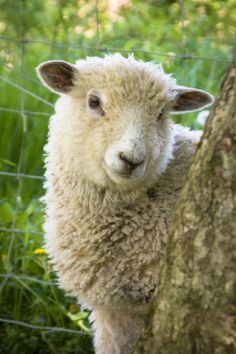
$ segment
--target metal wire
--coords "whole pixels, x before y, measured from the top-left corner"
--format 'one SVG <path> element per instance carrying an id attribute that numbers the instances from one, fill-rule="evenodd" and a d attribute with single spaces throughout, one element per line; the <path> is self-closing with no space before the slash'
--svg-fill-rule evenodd
<path id="1" fill-rule="evenodd" d="M 26 93 L 31 96 L 44 103 L 48 105 L 49 106 L 54 107 L 54 105 L 48 101 L 37 95 L 33 93 L 21 86 L 17 84 L 6 78 L 0 76 L 0 80 L 1 80 L 20 90 L 20 92 Z"/>
<path id="2" fill-rule="evenodd" d="M 99 0 L 95 0 L 96 16 L 96 47 L 99 48 L 100 46 L 100 40 L 99 25 Z"/>
<path id="3" fill-rule="evenodd" d="M 51 42 L 39 39 L 25 39 L 23 43 L 26 44 L 41 44 L 53 47 L 60 47 L 65 48 L 78 49 L 88 51 L 108 52 L 133 53 L 139 53 L 148 54 L 156 56 L 161 56 L 165 57 L 182 59 L 187 60 L 200 60 L 213 61 L 227 63 L 232 63 L 232 60 L 225 58 L 220 57 L 198 56 L 190 53 L 182 54 L 168 53 L 152 51 L 143 50 L 141 49 L 131 48 L 127 50 L 117 47 L 118 48 L 108 47 L 98 47 L 82 46 L 70 44 Z M 22 43 L 22 40 L 15 38 L 4 36 L 0 36 L 0 40 L 4 40 L 13 42 L 18 43 Z"/>
<path id="4" fill-rule="evenodd" d="M 18 183 L 16 195 L 16 201 L 15 210 L 17 211 L 19 208 L 19 203 L 21 200 L 21 189 L 22 185 L 20 176 L 21 172 L 23 157 L 25 146 L 25 142 L 27 131 L 27 116 L 21 113 L 22 123 L 22 135 L 20 147 L 20 151 L 17 165 Z M 6 266 L 7 273 L 11 273 L 12 269 L 12 257 L 14 245 L 16 234 L 12 231 L 10 238 L 7 255 Z M 25 47 L 23 44 L 20 47 L 20 70 L 22 74 L 24 70 Z M 21 86 L 20 95 L 20 99 L 21 111 L 24 112 L 24 107 L 25 99 L 24 94 L 26 90 Z M 20 16 L 20 27 L 19 29 L 20 35 L 23 38 L 24 35 L 23 22 L 22 16 Z M 20 15 L 22 14 L 22 1 L 18 2 L 19 10 Z M 17 219 L 16 220 L 16 213 L 11 226 L 14 229 L 16 225 Z M 7 82 L 13 86 L 17 87 L 18 85 L 13 83 L 9 80 L 2 78 L 3 80 Z M 4 282 L 1 286 L 1 290 L 4 286 Z"/>
<path id="5" fill-rule="evenodd" d="M 0 227 L 0 232 L 12 233 L 19 234 L 29 234 L 43 236 L 43 234 L 44 233 L 35 231 L 31 230 L 23 230 L 15 228 L 8 228 Z"/>
<path id="6" fill-rule="evenodd" d="M 83 331 L 70 329 L 59 327 L 55 327 L 41 326 L 35 325 L 28 323 L 20 321 L 4 318 L 0 318 L 0 322 L 17 325 L 25 327 L 32 329 L 50 332 L 64 332 L 72 334 L 83 335 L 89 335 L 89 333 Z"/>
<path id="7" fill-rule="evenodd" d="M 9 279 L 24 280 L 32 282 L 34 282 L 38 283 L 42 285 L 56 285 L 59 283 L 55 282 L 43 281 L 37 278 L 25 275 L 7 274 L 2 274 L 1 272 L 0 277 Z"/>
<path id="8" fill-rule="evenodd" d="M 0 171 L 0 175 L 4 176 L 20 178 L 35 179 L 42 180 L 42 181 L 46 179 L 42 176 L 32 175 L 21 173 L 9 173 L 11 172 Z"/>
<path id="9" fill-rule="evenodd" d="M 38 112 L 24 111 L 22 112 L 21 110 L 17 109 L 12 109 L 1 107 L 0 106 L 0 111 L 3 112 L 9 112 L 22 114 L 32 116 L 30 115 L 41 116 L 49 117 L 50 115 L 50 113 L 44 112 Z"/>

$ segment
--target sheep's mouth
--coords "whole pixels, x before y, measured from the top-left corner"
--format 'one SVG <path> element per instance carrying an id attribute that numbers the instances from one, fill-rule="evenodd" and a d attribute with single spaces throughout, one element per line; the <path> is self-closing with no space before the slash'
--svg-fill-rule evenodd
<path id="1" fill-rule="evenodd" d="M 131 180 L 131 179 L 134 180 L 141 179 L 139 178 L 143 176 L 136 175 L 131 172 L 129 172 L 125 173 L 125 172 L 112 169 L 107 169 L 107 173 L 108 173 L 111 179 L 113 179 L 112 177 L 123 179 L 128 180 L 128 179 Z"/>
<path id="2" fill-rule="evenodd" d="M 119 177 L 124 178 L 136 178 L 138 177 L 131 175 L 133 174 L 128 173 L 124 173 L 112 170 L 112 173 Z"/>

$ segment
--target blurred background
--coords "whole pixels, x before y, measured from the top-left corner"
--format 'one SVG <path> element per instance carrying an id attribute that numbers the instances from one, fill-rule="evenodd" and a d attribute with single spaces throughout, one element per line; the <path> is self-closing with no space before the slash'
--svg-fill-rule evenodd
<path id="1" fill-rule="evenodd" d="M 43 247 L 43 230 L 44 208 L 40 200 L 43 192 L 43 146 L 46 142 L 49 118 L 53 111 L 53 104 L 58 97 L 44 89 L 35 75 L 35 68 L 40 62 L 52 59 L 63 59 L 71 62 L 87 56 L 103 56 L 107 53 L 119 52 L 126 56 L 130 53 L 134 53 L 136 59 L 162 63 L 166 72 L 173 72 L 179 84 L 200 88 L 216 95 L 219 89 L 222 78 L 232 59 L 232 50 L 235 36 L 236 10 L 235 0 L 194 0 L 190 1 L 158 0 L 139 1 L 135 0 L 0 0 L 0 327 L 0 353 L 24 354 L 71 353 L 92 353 L 90 328 L 88 322 L 88 313 L 80 309 L 74 298 L 67 295 L 56 286 L 56 278 L 47 262 L 47 256 Z M 202 129 L 200 116 L 196 113 L 172 117 L 175 121 L 195 129 Z"/>

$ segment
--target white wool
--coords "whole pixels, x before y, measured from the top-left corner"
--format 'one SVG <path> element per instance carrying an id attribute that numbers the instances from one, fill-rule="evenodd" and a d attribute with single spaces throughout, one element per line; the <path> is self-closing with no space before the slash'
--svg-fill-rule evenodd
<path id="1" fill-rule="evenodd" d="M 168 116 L 168 112 L 176 95 L 176 81 L 169 75 L 165 74 L 161 66 L 136 60 L 131 55 L 127 59 L 118 54 L 97 58 L 90 58 L 78 61 L 75 66 L 76 71 L 73 89 L 70 94 L 63 94 L 56 104 L 55 113 L 50 122 L 48 143 L 46 147 L 46 194 L 45 198 L 47 215 L 45 226 L 45 235 L 46 247 L 59 278 L 61 286 L 77 297 L 82 305 L 92 310 L 91 318 L 94 322 L 95 336 L 95 348 L 97 354 L 130 354 L 133 346 L 138 336 L 153 293 L 158 285 L 159 275 L 174 209 L 179 193 L 184 183 L 200 134 L 172 123 Z M 87 98 L 91 92 L 100 96 L 103 105 L 101 109 L 106 113 L 102 116 L 98 111 L 89 109 Z M 128 167 L 125 161 L 120 159 L 121 153 L 133 162 L 139 164 L 128 178 L 123 177 Z"/>
<path id="2" fill-rule="evenodd" d="M 202 126 L 204 126 L 208 117 L 209 113 L 210 112 L 205 110 L 201 112 L 197 115 L 196 122 Z"/>

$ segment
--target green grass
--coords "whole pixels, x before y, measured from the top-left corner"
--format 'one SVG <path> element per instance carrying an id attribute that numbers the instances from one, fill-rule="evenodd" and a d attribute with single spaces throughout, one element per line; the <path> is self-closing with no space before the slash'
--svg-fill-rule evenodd
<path id="1" fill-rule="evenodd" d="M 225 62 L 203 59 L 178 58 L 179 55 L 188 54 L 195 56 L 231 59 L 231 51 L 235 21 L 233 8 L 234 0 L 222 1 L 185 2 L 184 9 L 179 6 L 181 2 L 168 0 L 134 1 L 119 11 L 114 18 L 108 12 L 106 0 L 99 0 L 99 44 L 96 31 L 96 13 L 95 2 L 71 0 L 11 0 L 0 0 L 0 53 L 0 76 L 9 82 L 0 80 L 0 108 L 15 109 L 34 112 L 41 112 L 49 115 L 24 115 L 12 112 L 0 112 L 0 171 L 11 173 L 22 172 L 26 174 L 43 176 L 43 147 L 46 141 L 49 117 L 53 110 L 51 106 L 14 86 L 16 84 L 50 103 L 55 102 L 56 96 L 48 92 L 39 82 L 35 74 L 35 68 L 40 62 L 50 59 L 63 59 L 73 62 L 79 58 L 84 58 L 89 55 L 105 55 L 95 47 L 120 49 L 135 52 L 135 58 L 149 61 L 162 62 L 166 72 L 173 72 L 179 84 L 202 88 L 215 95 L 218 91 L 222 77 L 229 64 Z M 13 354 L 39 353 L 86 354 L 92 353 L 88 319 L 88 314 L 81 311 L 74 298 L 67 295 L 58 286 L 39 283 L 27 278 L 1 278 L 0 309 L 0 317 L 33 324 L 37 326 L 64 327 L 83 331 L 84 335 L 80 335 L 62 332 L 49 332 L 24 327 L 14 324 L 1 323 L 0 340 L 0 354 L 9 352 Z M 8 228 L 20 229 L 22 233 L 0 232 L 0 273 L 30 276 L 45 282 L 56 281 L 56 276 L 51 271 L 45 254 L 38 254 L 43 246 L 43 233 L 44 207 L 40 201 L 43 192 L 43 181 L 34 179 L 19 179 L 0 175 L 0 228 Z M 186 114 L 172 117 L 175 121 L 195 129 L 199 128 L 196 122 L 196 114 Z M 28 39 L 28 42 L 9 41 L 6 37 Z M 170 57 L 144 52 L 172 53 Z M 80 47 L 76 48 L 58 45 L 59 42 Z M 39 39 L 55 45 L 36 42 Z M 182 28 L 184 19 L 184 34 Z"/>

